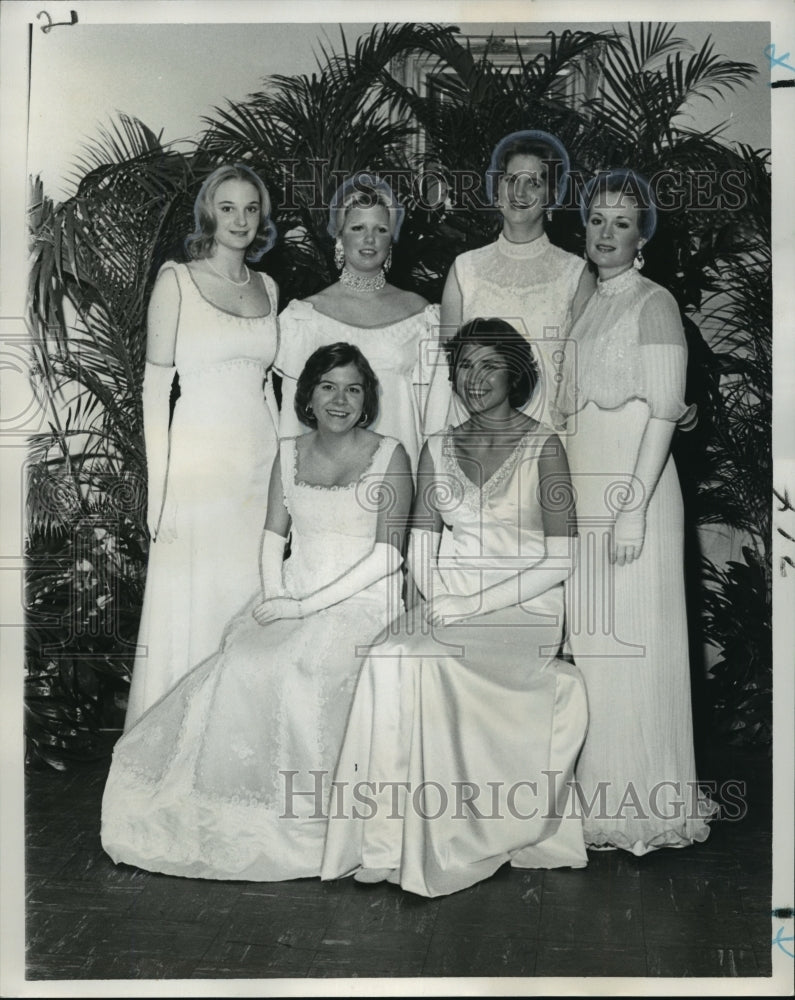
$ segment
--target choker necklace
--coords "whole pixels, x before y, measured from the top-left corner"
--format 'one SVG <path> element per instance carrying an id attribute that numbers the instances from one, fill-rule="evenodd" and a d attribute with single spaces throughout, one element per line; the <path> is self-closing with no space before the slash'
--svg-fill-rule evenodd
<path id="1" fill-rule="evenodd" d="M 340 283 L 347 288 L 364 291 L 377 291 L 383 289 L 386 283 L 386 277 L 383 268 L 376 275 L 370 276 L 356 274 L 344 267 L 340 274 Z"/>
<path id="2" fill-rule="evenodd" d="M 242 281 L 235 280 L 217 269 L 213 264 L 211 258 L 207 257 L 205 259 L 210 267 L 217 275 L 231 284 L 240 287 L 247 285 L 249 283 L 251 274 L 250 270 L 246 266 L 246 278 Z"/>

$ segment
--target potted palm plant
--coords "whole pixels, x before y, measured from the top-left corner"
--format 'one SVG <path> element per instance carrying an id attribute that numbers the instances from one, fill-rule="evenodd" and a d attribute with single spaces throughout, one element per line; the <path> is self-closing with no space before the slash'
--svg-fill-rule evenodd
<path id="1" fill-rule="evenodd" d="M 607 166 L 630 165 L 648 175 L 663 174 L 674 210 L 662 212 L 659 231 L 647 255 L 647 274 L 673 291 L 682 309 L 691 349 L 690 395 L 703 413 L 697 433 L 678 444 L 690 520 L 725 524 L 748 533 L 744 563 L 705 567 L 706 596 L 697 587 L 704 637 L 720 651 L 710 684 L 721 727 L 739 737 L 766 740 L 770 689 L 770 536 L 769 507 L 770 305 L 769 177 L 765 153 L 721 142 L 717 128 L 704 133 L 683 124 L 684 106 L 727 93 L 753 79 L 754 66 L 717 55 L 710 41 L 691 53 L 670 25 L 643 25 L 623 33 L 551 32 L 546 50 L 527 57 L 518 40 L 512 73 L 497 65 L 491 44 L 475 49 L 454 26 L 378 25 L 351 49 L 323 51 L 313 75 L 269 77 L 260 93 L 215 109 L 190 153 L 173 151 L 149 127 L 124 116 L 86 152 L 75 197 L 55 206 L 37 183 L 30 197 L 30 317 L 35 345 L 34 370 L 48 401 L 49 431 L 32 441 L 28 512 L 27 736 L 30 758 L 63 767 L 70 757 L 100 751 L 97 732 L 127 684 L 146 559 L 144 455 L 139 402 L 145 343 L 145 307 L 155 274 L 165 258 L 181 255 L 180 237 L 190 229 L 192 200 L 203 177 L 221 161 L 245 161 L 264 177 L 276 205 L 279 240 L 267 261 L 286 301 L 310 294 L 333 279 L 332 245 L 325 232 L 328 198 L 344 175 L 364 168 L 409 177 L 430 166 L 442 179 L 464 170 L 479 178 L 497 140 L 513 129 L 538 126 L 561 136 L 576 170 L 585 174 Z M 452 182 L 446 197 L 431 205 L 405 191 L 407 212 L 391 279 L 436 301 L 454 256 L 494 238 L 494 217 L 466 200 Z M 749 180 L 745 205 L 714 211 L 692 204 L 687 187 L 699 170 L 719 178 L 738 171 Z M 580 226 L 574 208 L 555 214 L 552 238 L 571 250 L 581 250 Z M 434 87 L 418 89 L 396 70 L 408 56 L 420 56 L 433 68 Z M 561 75 L 585 75 L 593 82 L 573 96 L 560 86 Z M 708 339 L 700 333 L 709 319 L 715 329 Z"/>

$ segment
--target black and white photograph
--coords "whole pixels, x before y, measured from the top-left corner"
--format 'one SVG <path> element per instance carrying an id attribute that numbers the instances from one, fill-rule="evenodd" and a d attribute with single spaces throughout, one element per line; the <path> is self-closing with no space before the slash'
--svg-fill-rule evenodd
<path id="1" fill-rule="evenodd" d="M 795 222 L 788 170 L 795 156 L 795 10 L 790 2 L 396 1 L 392 3 L 179 0 L 6 0 L 1 4 L 0 365 L 0 790 L 0 993 L 5 996 L 793 995 L 793 817 L 795 673 Z"/>

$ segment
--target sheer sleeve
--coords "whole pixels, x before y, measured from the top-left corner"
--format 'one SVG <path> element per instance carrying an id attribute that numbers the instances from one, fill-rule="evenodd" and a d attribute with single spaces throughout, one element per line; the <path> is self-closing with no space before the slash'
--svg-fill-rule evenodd
<path id="1" fill-rule="evenodd" d="M 659 287 L 642 305 L 639 322 L 639 342 L 641 346 L 664 344 L 686 348 L 686 342 L 678 306 L 675 299 L 666 289 Z"/>
<path id="2" fill-rule="evenodd" d="M 685 404 L 685 390 L 687 359 L 687 347 L 678 307 L 674 298 L 663 288 L 648 299 L 641 309 L 639 343 L 646 399 L 653 417 L 677 422 L 685 430 L 695 423 L 696 407 Z"/>

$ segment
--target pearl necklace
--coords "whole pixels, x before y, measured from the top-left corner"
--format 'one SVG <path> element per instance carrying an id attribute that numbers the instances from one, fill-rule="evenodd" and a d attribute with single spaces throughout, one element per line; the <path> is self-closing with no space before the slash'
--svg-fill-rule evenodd
<path id="1" fill-rule="evenodd" d="M 378 291 L 384 288 L 386 283 L 386 277 L 383 268 L 376 275 L 370 276 L 356 274 L 344 267 L 340 275 L 340 283 L 344 286 L 351 289 L 363 291 Z"/>
<path id="2" fill-rule="evenodd" d="M 205 259 L 210 267 L 217 275 L 231 284 L 240 287 L 247 285 L 250 281 L 251 273 L 249 269 L 244 265 L 246 269 L 246 278 L 242 281 L 237 281 L 217 269 L 213 264 L 211 258 L 207 257 Z"/>

